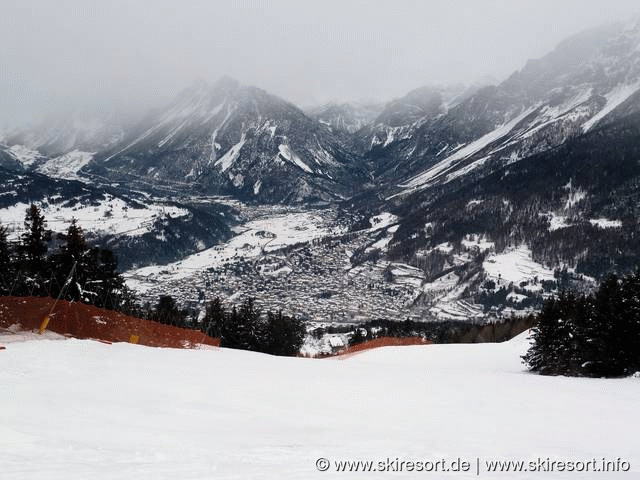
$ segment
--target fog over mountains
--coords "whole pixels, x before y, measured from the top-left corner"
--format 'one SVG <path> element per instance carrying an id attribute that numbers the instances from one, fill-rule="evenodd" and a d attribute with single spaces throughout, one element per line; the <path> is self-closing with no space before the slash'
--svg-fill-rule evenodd
<path id="1" fill-rule="evenodd" d="M 214 82 L 198 81 L 185 89 L 175 98 L 139 116 L 72 117 L 4 133 L 0 147 L 0 171 L 4 178 L 0 201 L 0 220 L 14 222 L 22 205 L 38 200 L 52 214 L 80 216 L 95 208 L 101 218 L 83 217 L 94 226 L 98 237 L 119 249 L 125 268 L 181 260 L 233 238 L 233 230 L 250 222 L 291 211 L 317 214 L 334 227 L 322 235 L 285 244 L 307 249 L 312 241 L 339 242 L 348 268 L 338 274 L 348 286 L 352 275 L 367 277 L 370 284 L 393 290 L 388 316 L 401 316 L 404 308 L 419 317 L 485 316 L 508 309 L 524 309 L 537 305 L 546 293 L 573 281 L 585 288 L 610 271 L 627 271 L 640 263 L 638 216 L 639 212 L 640 24 L 631 22 L 593 29 L 567 39 L 542 58 L 531 60 L 498 85 L 421 87 L 386 103 L 334 103 L 303 109 L 261 89 L 224 77 Z M 108 221 L 113 214 L 140 211 L 136 233 L 129 236 Z M 295 269 L 286 256 L 268 261 L 278 268 L 288 268 L 295 281 Z M 501 255 L 510 255 L 506 271 L 495 270 Z M 314 252 L 309 255 L 320 271 L 328 271 Z M 265 227 L 261 238 L 272 239 L 279 235 Z M 234 262 L 253 256 L 237 252 Z M 262 244 L 261 260 L 270 257 Z M 203 269 L 222 268 L 213 264 L 202 264 Z M 194 285 L 207 281 L 199 276 Z"/>

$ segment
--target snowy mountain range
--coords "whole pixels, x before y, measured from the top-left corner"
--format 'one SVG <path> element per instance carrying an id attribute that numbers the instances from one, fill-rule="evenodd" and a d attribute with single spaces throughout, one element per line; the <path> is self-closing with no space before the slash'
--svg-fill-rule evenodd
<path id="1" fill-rule="evenodd" d="M 318 304 L 318 316 L 326 315 L 331 302 L 339 302 L 338 309 L 360 297 L 393 317 L 410 310 L 417 317 L 483 317 L 497 309 L 534 307 L 545 295 L 572 282 L 588 289 L 609 271 L 626 271 L 640 264 L 638 237 L 640 166 L 640 24 L 631 23 L 594 29 L 565 40 L 547 55 L 527 64 L 498 85 L 463 87 L 422 87 L 384 105 L 334 104 L 303 110 L 263 90 L 224 77 L 213 84 L 198 81 L 169 102 L 136 120 L 109 118 L 58 121 L 20 132 L 6 132 L 0 145 L 0 170 L 6 179 L 0 192 L 0 220 L 17 215 L 12 207 L 39 200 L 54 212 L 72 205 L 85 211 L 96 207 L 104 219 L 106 202 L 144 206 L 148 218 L 145 241 L 130 242 L 102 229 L 101 239 L 119 245 L 129 267 L 177 261 L 162 271 L 132 271 L 130 277 L 141 285 L 149 279 L 171 283 L 171 272 L 189 264 L 194 270 L 211 268 L 232 285 L 249 268 L 269 277 L 265 290 L 282 281 L 300 280 L 296 309 Z M 212 281 L 196 272 L 189 277 L 200 292 Z M 310 271 L 337 276 L 322 289 Z M 350 319 L 369 314 L 366 305 L 352 311 Z M 267 301 L 283 297 L 286 311 L 287 294 L 278 289 Z M 38 189 L 17 188 L 21 185 L 39 185 Z M 286 233 L 276 227 L 287 224 Z"/>
<path id="2" fill-rule="evenodd" d="M 19 145 L 28 150 L 36 151 L 48 157 L 57 157 L 72 151 L 90 151 L 94 152 L 108 148 L 122 139 L 135 120 L 130 113 L 120 112 L 99 113 L 77 112 L 67 116 L 52 116 L 43 120 L 31 128 L 13 130 L 0 135 L 0 143 L 11 145 Z"/>
<path id="3" fill-rule="evenodd" d="M 621 31 L 619 26 L 591 30 L 562 42 L 556 49 L 541 59 L 529 61 L 524 68 L 497 86 L 486 87 L 446 110 L 440 105 L 440 111 L 428 112 L 413 124 L 415 131 L 396 140 L 385 140 L 383 152 L 376 152 L 376 158 L 384 157 L 380 165 L 375 165 L 384 177 L 396 183 L 403 195 L 463 176 L 482 174 L 486 167 L 495 168 L 553 148 L 573 138 L 621 117 L 637 111 L 640 107 L 640 31 L 637 24 L 629 24 Z M 398 165 L 406 166 L 398 175 Z"/>
<path id="4" fill-rule="evenodd" d="M 239 198 L 271 203 L 292 203 L 340 200 L 353 194 L 358 181 L 365 174 L 356 155 L 350 150 L 347 138 L 305 115 L 300 109 L 257 88 L 243 86 L 227 77 L 212 85 L 199 81 L 181 94 L 172 104 L 148 115 L 120 142 L 97 155 L 85 171 L 115 181 L 175 184 L 178 190 L 189 184 L 190 189 L 209 194 L 228 194 Z"/>
<path id="5" fill-rule="evenodd" d="M 244 86 L 227 77 L 211 85 L 201 80 L 179 94 L 170 104 L 152 111 L 139 121 L 118 121 L 112 116 L 85 119 L 80 116 L 5 135 L 0 152 L 0 165 L 16 169 L 18 160 L 26 168 L 47 172 L 61 169 L 45 162 L 71 154 L 59 162 L 115 182 L 175 183 L 178 191 L 185 183 L 205 194 L 227 194 L 266 203 L 299 203 L 341 200 L 359 192 L 367 175 L 394 194 L 405 194 L 470 174 L 475 175 L 487 165 L 503 165 L 549 149 L 605 123 L 637 111 L 640 86 L 640 31 L 636 24 L 609 26 L 585 32 L 565 41 L 545 57 L 527 62 L 524 68 L 496 86 L 477 87 L 419 88 L 384 105 L 331 104 L 303 111 L 293 105 L 258 88 Z"/>

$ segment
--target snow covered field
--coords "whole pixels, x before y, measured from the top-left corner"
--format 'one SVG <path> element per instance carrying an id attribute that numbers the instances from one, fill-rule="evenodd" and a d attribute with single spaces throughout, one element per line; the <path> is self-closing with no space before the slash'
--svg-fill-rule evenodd
<path id="1" fill-rule="evenodd" d="M 72 206 L 68 206 L 54 203 L 42 205 L 42 212 L 47 221 L 47 227 L 56 232 L 65 232 L 71 223 L 71 219 L 75 218 L 80 226 L 87 232 L 103 234 L 138 236 L 153 230 L 153 223 L 164 216 L 169 215 L 175 218 L 188 215 L 188 210 L 173 205 L 158 203 L 149 203 L 143 208 L 133 208 L 122 199 L 107 195 L 106 199 L 95 205 L 88 202 Z M 23 225 L 26 210 L 30 205 L 20 202 L 9 207 L 0 209 L 0 218 L 4 224 L 12 227 L 10 231 L 10 238 L 17 238 Z"/>
<path id="2" fill-rule="evenodd" d="M 533 261 L 530 249 L 525 245 L 520 245 L 519 247 L 508 250 L 500 254 L 488 256 L 483 265 L 484 269 L 490 277 L 500 282 L 517 284 L 523 281 L 529 281 L 537 277 L 539 281 L 554 279 L 554 272 L 540 264 Z"/>
<path id="3" fill-rule="evenodd" d="M 48 339 L 12 342 L 1 336 L 0 367 L 0 476 L 4 479 L 129 479 L 133 478 L 230 479 L 413 478 L 621 479 L 640 478 L 640 443 L 638 439 L 640 378 L 605 380 L 538 376 L 526 373 L 518 358 L 526 349 L 525 335 L 505 344 L 445 345 L 383 348 L 340 359 L 281 358 L 227 349 L 175 350 L 77 340 Z M 484 467 L 489 460 L 601 461 L 602 457 L 629 462 L 631 471 L 609 473 L 577 472 L 489 474 Z M 346 460 L 395 461 L 455 461 L 458 457 L 471 463 L 470 472 L 337 473 L 334 462 Z M 317 471 L 316 460 L 322 457 L 330 460 L 328 472 Z"/>

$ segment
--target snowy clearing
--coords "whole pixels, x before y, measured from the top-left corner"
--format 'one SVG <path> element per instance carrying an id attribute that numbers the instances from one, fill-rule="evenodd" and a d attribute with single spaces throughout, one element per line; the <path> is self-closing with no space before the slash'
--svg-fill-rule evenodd
<path id="1" fill-rule="evenodd" d="M 486 235 L 476 234 L 467 234 L 462 240 L 461 242 L 464 247 L 468 249 L 477 249 L 480 251 L 484 251 L 491 250 L 495 248 L 495 243 L 487 239 Z"/>
<path id="2" fill-rule="evenodd" d="M 531 251 L 526 245 L 522 245 L 517 248 L 509 250 L 499 254 L 489 255 L 483 263 L 483 267 L 489 277 L 507 284 L 512 282 L 516 285 L 523 281 L 530 281 L 537 277 L 538 281 L 547 280 L 554 280 L 554 272 L 540 264 L 533 261 L 531 255 Z"/>
<path id="3" fill-rule="evenodd" d="M 87 232 L 105 234 L 125 234 L 131 236 L 142 235 L 152 230 L 154 222 L 161 217 L 168 215 L 175 218 L 185 216 L 189 214 L 188 210 L 171 205 L 155 204 L 151 203 L 142 208 L 133 208 L 121 199 L 107 195 L 107 199 L 100 201 L 99 205 L 81 204 L 70 206 L 63 206 L 59 204 L 49 204 L 41 206 L 41 210 L 47 221 L 47 227 L 55 232 L 64 232 L 68 229 L 72 218 L 76 219 L 78 224 Z M 17 203 L 8 208 L 0 209 L 0 217 L 2 223 L 11 227 L 10 237 L 15 239 L 23 227 L 25 214 L 29 206 L 24 203 Z"/>
<path id="4" fill-rule="evenodd" d="M 464 321 L 476 317 L 481 317 L 483 314 L 483 310 L 482 305 L 473 304 L 463 300 L 456 300 L 456 298 L 462 294 L 464 287 L 459 287 L 450 293 L 452 294 L 447 295 L 433 307 L 429 310 L 436 318 L 444 320 L 457 320 Z"/>
<path id="5" fill-rule="evenodd" d="M 599 218 L 597 219 L 590 219 L 589 221 L 592 225 L 596 226 L 601 229 L 612 228 L 622 228 L 622 221 L 618 220 L 613 220 L 605 218 Z"/>
<path id="6" fill-rule="evenodd" d="M 77 340 L 46 340 L 6 343 L 6 350 L 0 350 L 0 462 L 3 479 L 48 479 L 232 479 L 421 478 L 499 478 L 485 471 L 487 460 L 535 460 L 584 461 L 619 458 L 631 464 L 631 471 L 611 473 L 573 472 L 499 474 L 500 479 L 626 479 L 640 476 L 640 450 L 634 427 L 640 422 L 638 403 L 640 380 L 632 378 L 610 380 L 537 376 L 524 371 L 519 358 L 527 347 L 526 334 L 504 344 L 438 345 L 381 348 L 342 359 L 283 358 L 226 349 L 175 350 Z M 347 460 L 384 461 L 388 458 L 409 461 L 468 460 L 473 468 L 467 473 L 337 473 L 333 462 Z M 329 460 L 329 471 L 319 473 L 315 462 L 321 457 Z"/>
<path id="7" fill-rule="evenodd" d="M 549 231 L 554 231 L 565 228 L 569 227 L 571 225 L 567 216 L 559 215 L 551 212 L 548 214 L 549 220 Z"/>
<path id="8" fill-rule="evenodd" d="M 382 212 L 381 214 L 371 217 L 369 220 L 371 227 L 369 231 L 373 232 L 381 229 L 389 227 L 393 225 L 398 221 L 398 217 L 388 212 Z"/>

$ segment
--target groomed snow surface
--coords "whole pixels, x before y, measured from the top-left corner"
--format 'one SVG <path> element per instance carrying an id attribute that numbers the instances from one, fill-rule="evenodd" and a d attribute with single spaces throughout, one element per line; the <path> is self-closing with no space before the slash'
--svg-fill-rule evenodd
<path id="1" fill-rule="evenodd" d="M 627 479 L 640 477 L 640 444 L 638 439 L 640 379 L 608 379 L 545 377 L 527 373 L 518 358 L 527 348 L 526 334 L 504 344 L 444 345 L 381 348 L 342 359 L 285 358 L 225 349 L 175 350 L 77 340 L 34 340 L 10 343 L 0 338 L 7 348 L 0 351 L 0 474 L 3 479 L 259 479 L 396 478 L 478 479 Z M 631 471 L 610 473 L 570 472 L 488 473 L 484 466 L 487 460 L 599 461 L 604 458 L 629 462 Z M 347 460 L 455 461 L 458 457 L 472 464 L 470 472 L 337 473 L 333 462 Z M 318 472 L 315 461 L 321 457 L 330 460 L 328 472 Z M 479 476 L 474 468 L 479 457 Z"/>

